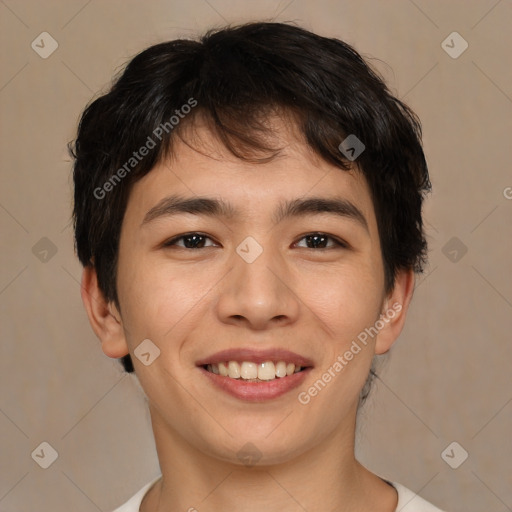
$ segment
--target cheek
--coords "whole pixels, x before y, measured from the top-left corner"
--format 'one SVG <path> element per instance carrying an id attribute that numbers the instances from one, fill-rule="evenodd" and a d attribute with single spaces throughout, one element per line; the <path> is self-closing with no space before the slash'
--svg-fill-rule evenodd
<path id="1" fill-rule="evenodd" d="M 216 281 L 212 275 L 195 272 L 192 267 L 178 271 L 164 261 L 158 262 L 145 260 L 134 255 L 129 264 L 119 267 L 119 288 L 120 298 L 125 318 L 129 320 L 128 328 L 130 337 L 135 342 L 141 338 L 150 338 L 158 345 L 163 347 L 165 342 L 180 335 L 179 333 L 196 321 L 195 317 L 208 297 L 207 292 L 212 288 Z"/>
<path id="2" fill-rule="evenodd" d="M 381 302 L 380 279 L 378 273 L 368 267 L 361 271 L 352 268 L 337 272 L 322 279 L 306 279 L 301 293 L 308 310 L 313 314 L 315 324 L 322 331 L 314 341 L 318 346 L 316 351 L 321 357 L 315 380 L 307 387 L 300 389 L 299 402 L 307 407 L 311 415 L 323 418 L 321 429 L 323 433 L 336 429 L 349 408 L 356 407 L 360 392 L 367 378 L 374 354 L 373 341 L 364 330 L 373 326 L 379 317 Z"/>
<path id="3" fill-rule="evenodd" d="M 373 268 L 369 266 L 362 269 L 351 268 L 341 269 L 325 274 L 306 277 L 302 277 L 298 282 L 300 287 L 299 297 L 319 321 L 319 326 L 323 327 L 335 344 L 340 348 L 355 339 L 361 331 L 375 322 L 379 315 L 381 302 L 381 280 Z"/>

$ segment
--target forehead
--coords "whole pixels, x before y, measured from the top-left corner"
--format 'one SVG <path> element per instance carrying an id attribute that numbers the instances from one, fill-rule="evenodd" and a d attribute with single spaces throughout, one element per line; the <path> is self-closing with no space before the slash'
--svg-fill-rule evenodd
<path id="1" fill-rule="evenodd" d="M 259 161 L 240 159 L 227 149 L 216 133 L 210 129 L 210 125 L 199 117 L 185 126 L 173 140 L 169 158 L 163 160 L 133 186 L 129 199 L 126 213 L 126 217 L 134 217 L 142 221 L 147 212 L 167 196 L 176 195 L 191 197 L 205 196 L 229 199 L 229 203 L 236 206 L 236 213 L 239 218 L 246 215 L 262 216 L 263 211 L 273 209 L 279 201 L 311 197 L 342 198 L 356 205 L 370 224 L 375 224 L 374 211 L 368 185 L 362 172 L 355 166 L 349 170 L 344 170 L 323 160 L 306 143 L 295 125 L 286 118 L 273 117 L 266 120 L 270 130 L 263 143 L 278 150 L 269 158 L 269 152 L 250 153 L 253 159 L 259 157 Z"/>

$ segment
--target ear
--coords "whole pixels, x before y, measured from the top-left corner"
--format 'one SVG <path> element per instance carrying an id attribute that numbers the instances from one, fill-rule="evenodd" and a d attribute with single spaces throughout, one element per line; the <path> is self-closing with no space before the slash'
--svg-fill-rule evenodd
<path id="1" fill-rule="evenodd" d="M 97 274 L 92 265 L 84 268 L 82 275 L 81 292 L 81 296 L 91 325 L 93 330 L 102 343 L 102 349 L 105 354 L 112 358 L 119 358 L 128 354 L 129 350 L 126 341 L 120 313 L 112 302 L 108 302 L 98 285 Z"/>
<path id="2" fill-rule="evenodd" d="M 400 270 L 396 277 L 395 284 L 393 290 L 385 299 L 380 318 L 384 325 L 377 335 L 375 347 L 375 353 L 380 355 L 386 353 L 391 347 L 400 334 L 404 325 L 409 305 L 413 295 L 415 278 L 413 269 L 408 270 Z"/>

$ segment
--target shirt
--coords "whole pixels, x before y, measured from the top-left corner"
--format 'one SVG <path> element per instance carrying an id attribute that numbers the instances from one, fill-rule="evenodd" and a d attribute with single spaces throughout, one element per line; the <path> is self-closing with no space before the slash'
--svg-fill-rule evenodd
<path id="1" fill-rule="evenodd" d="M 397 489 L 398 496 L 398 503 L 395 512 L 444 512 L 425 500 L 404 486 L 398 483 L 385 481 Z M 145 495 L 156 481 L 162 477 L 159 476 L 142 488 L 124 504 L 118 508 L 117 508 L 112 512 L 139 512 L 140 505 Z"/>

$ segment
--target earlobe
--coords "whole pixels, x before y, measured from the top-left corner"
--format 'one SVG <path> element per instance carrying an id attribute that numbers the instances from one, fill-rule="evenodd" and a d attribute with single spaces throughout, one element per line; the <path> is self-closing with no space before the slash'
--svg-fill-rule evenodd
<path id="1" fill-rule="evenodd" d="M 389 350 L 402 331 L 405 321 L 409 305 L 413 295 L 415 278 L 413 269 L 407 270 L 400 270 L 396 276 L 395 283 L 393 290 L 386 298 L 383 308 L 381 319 L 383 326 L 376 339 L 375 350 L 375 354 L 384 354 Z"/>
<path id="2" fill-rule="evenodd" d="M 97 274 L 92 265 L 84 268 L 82 275 L 81 292 L 81 296 L 91 325 L 94 332 L 101 342 L 103 352 L 108 356 L 114 358 L 119 358 L 128 354 L 129 350 L 126 341 L 120 313 L 112 302 L 108 302 L 98 284 Z"/>

